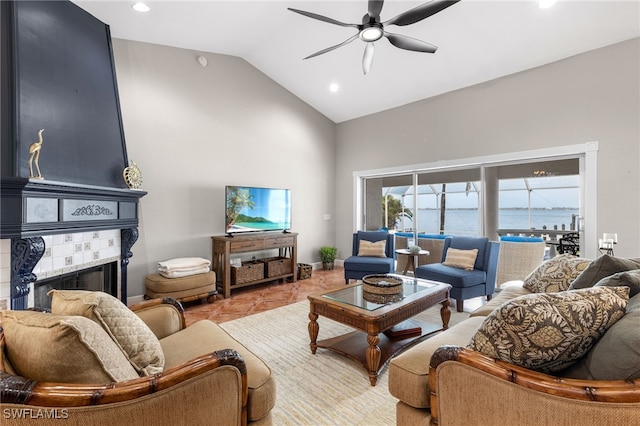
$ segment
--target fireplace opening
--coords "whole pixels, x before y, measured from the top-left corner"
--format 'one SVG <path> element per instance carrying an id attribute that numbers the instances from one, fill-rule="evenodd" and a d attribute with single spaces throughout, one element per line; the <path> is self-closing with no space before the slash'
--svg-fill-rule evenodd
<path id="1" fill-rule="evenodd" d="M 46 294 L 52 289 L 61 290 L 78 290 L 103 291 L 117 297 L 117 268 L 118 262 L 113 262 L 41 280 L 34 282 L 34 307 L 47 309 L 51 309 L 51 297 Z"/>

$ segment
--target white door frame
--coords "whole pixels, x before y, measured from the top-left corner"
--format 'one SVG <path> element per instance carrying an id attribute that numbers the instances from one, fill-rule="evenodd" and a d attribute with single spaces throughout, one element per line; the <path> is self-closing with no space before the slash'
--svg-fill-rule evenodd
<path id="1" fill-rule="evenodd" d="M 597 163 L 598 141 L 588 142 L 587 143 L 508 153 L 462 159 L 446 160 L 435 162 L 353 172 L 353 192 L 355 196 L 353 202 L 353 229 L 355 233 L 363 224 L 363 187 L 365 178 L 377 177 L 437 170 L 444 171 L 448 169 L 467 167 L 495 166 L 501 163 L 511 163 L 519 161 L 526 161 L 546 159 L 550 160 L 571 157 L 580 159 L 580 174 L 581 178 L 580 199 L 580 222 L 579 230 L 581 234 L 581 255 L 587 258 L 597 258 L 597 252 Z"/>

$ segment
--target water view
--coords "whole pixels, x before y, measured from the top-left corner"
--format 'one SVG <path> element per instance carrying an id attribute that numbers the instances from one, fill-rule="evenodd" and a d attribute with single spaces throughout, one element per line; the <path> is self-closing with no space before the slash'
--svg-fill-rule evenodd
<path id="1" fill-rule="evenodd" d="M 546 226 L 547 230 L 556 227 L 561 230 L 563 225 L 569 231 L 573 217 L 579 213 L 579 209 L 561 208 L 550 209 L 536 208 L 530 210 L 525 208 L 499 209 L 499 229 L 542 229 Z M 479 213 L 477 209 L 447 209 L 445 220 L 445 234 L 475 236 L 479 235 Z M 419 209 L 418 216 L 418 229 L 420 233 L 439 233 L 440 212 L 436 209 Z M 398 229 L 412 229 L 412 220 L 405 219 L 404 223 L 398 222 Z"/>

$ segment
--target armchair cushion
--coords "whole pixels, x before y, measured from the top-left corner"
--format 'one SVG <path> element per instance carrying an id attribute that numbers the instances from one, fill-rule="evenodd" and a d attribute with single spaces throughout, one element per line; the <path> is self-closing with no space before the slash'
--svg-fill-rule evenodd
<path id="1" fill-rule="evenodd" d="M 382 258 L 386 257 L 385 251 L 386 247 L 386 240 L 382 240 L 374 242 L 365 240 L 359 240 L 359 248 L 357 256 L 375 257 Z"/>
<path id="2" fill-rule="evenodd" d="M 494 358 L 530 369 L 548 373 L 560 371 L 571 365 L 588 352 L 601 336 L 624 315 L 628 300 L 628 287 L 603 287 L 566 292 L 534 294 L 518 297 L 496 309 L 487 317 L 467 347 Z"/>
<path id="3" fill-rule="evenodd" d="M 546 293 L 559 292 L 567 290 L 571 284 L 590 264 L 591 260 L 574 256 L 569 254 L 564 254 L 556 256 L 549 260 L 543 263 L 526 277 L 525 276 L 523 287 L 534 293 Z"/>
<path id="4" fill-rule="evenodd" d="M 487 279 L 486 271 L 473 269 L 474 270 L 467 270 L 455 267 L 445 265 L 440 263 L 441 264 L 430 264 L 421 266 L 416 270 L 419 272 L 418 277 L 447 283 L 457 288 L 470 287 L 485 283 Z M 428 271 L 428 276 L 423 273 Z"/>
<path id="5" fill-rule="evenodd" d="M 69 383 L 108 383 L 135 379 L 139 376 L 126 357 L 107 333 L 96 323 L 82 316 L 61 316 L 32 311 L 2 311 L 1 315 L 6 345 L 7 356 L 13 368 L 18 375 L 37 381 Z"/>
<path id="6" fill-rule="evenodd" d="M 473 270 L 474 266 L 478 253 L 478 249 L 466 250 L 457 249 L 453 248 L 449 248 L 446 253 L 446 257 L 443 263 L 444 265 L 463 269 L 469 271 Z"/>
<path id="7" fill-rule="evenodd" d="M 391 394 L 405 403 L 415 408 L 426 408 L 430 406 L 429 373 L 430 375 L 429 365 L 431 357 L 440 346 L 452 344 L 463 346 L 469 342 L 483 322 L 484 318 L 480 317 L 474 317 L 466 320 L 443 332 L 418 343 L 410 349 L 399 354 L 391 359 L 389 366 L 388 386 Z"/>
<path id="8" fill-rule="evenodd" d="M 52 313 L 59 315 L 77 315 L 86 317 L 94 321 L 104 328 L 120 348 L 140 375 L 152 375 L 163 371 L 165 362 L 164 355 L 159 340 L 149 327 L 134 313 L 118 299 L 104 292 L 69 290 L 53 290 L 48 293 L 52 296 Z"/>
<path id="9" fill-rule="evenodd" d="M 389 273 L 394 270 L 394 258 L 383 258 L 360 256 L 353 256 L 347 259 L 350 261 L 347 263 L 349 271 L 354 271 L 363 272 L 367 274 L 378 274 Z"/>
<path id="10" fill-rule="evenodd" d="M 247 369 L 248 391 L 248 403 L 247 407 L 248 419 L 252 421 L 260 419 L 268 415 L 275 404 L 276 394 L 275 381 L 268 366 L 257 356 L 240 343 L 234 339 L 218 325 L 210 321 L 203 320 L 195 323 L 181 331 L 165 338 L 160 341 L 166 356 L 166 365 L 167 369 L 199 356 L 224 349 L 232 349 L 238 352 L 245 361 Z"/>

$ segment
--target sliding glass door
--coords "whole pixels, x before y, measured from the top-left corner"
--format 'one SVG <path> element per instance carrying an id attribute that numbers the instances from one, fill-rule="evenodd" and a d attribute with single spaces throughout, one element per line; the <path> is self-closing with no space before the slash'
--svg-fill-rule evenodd
<path id="1" fill-rule="evenodd" d="M 446 169 L 408 170 L 404 173 L 363 177 L 364 229 L 371 230 L 384 228 L 394 232 L 475 236 L 486 236 L 495 240 L 501 235 L 536 235 L 553 239 L 565 232 L 580 232 L 584 210 L 581 201 L 583 177 L 580 172 L 580 156 L 569 158 L 493 163 Z"/>
<path id="2" fill-rule="evenodd" d="M 579 158 L 571 159 L 500 166 L 496 168 L 499 188 L 499 209 L 498 234 L 523 234 L 531 233 L 538 235 L 556 237 L 563 234 L 563 231 L 579 232 L 581 212 L 580 197 L 581 181 Z"/>
<path id="3" fill-rule="evenodd" d="M 480 168 L 430 172 L 423 172 L 417 173 L 418 187 L 418 213 L 420 218 L 418 224 L 418 233 L 435 234 L 451 234 L 471 236 L 481 235 L 480 204 L 481 189 L 480 184 Z"/>

